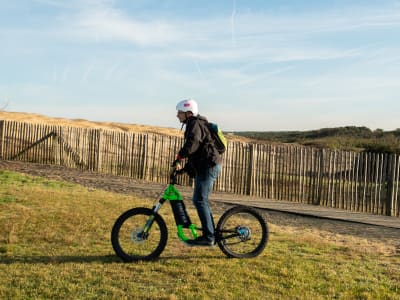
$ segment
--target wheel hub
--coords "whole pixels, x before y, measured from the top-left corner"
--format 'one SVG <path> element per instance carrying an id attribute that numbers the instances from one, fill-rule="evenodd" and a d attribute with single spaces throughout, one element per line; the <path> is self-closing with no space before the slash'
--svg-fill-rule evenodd
<path id="1" fill-rule="evenodd" d="M 250 228 L 249 228 L 245 226 L 238 226 L 236 229 L 237 233 L 239 234 L 238 238 L 242 241 L 246 241 L 251 239 L 251 232 Z"/>
<path id="2" fill-rule="evenodd" d="M 135 243 L 142 243 L 147 239 L 148 235 L 149 234 L 144 233 L 142 229 L 135 229 L 137 230 L 132 230 L 131 235 L 131 241 Z"/>

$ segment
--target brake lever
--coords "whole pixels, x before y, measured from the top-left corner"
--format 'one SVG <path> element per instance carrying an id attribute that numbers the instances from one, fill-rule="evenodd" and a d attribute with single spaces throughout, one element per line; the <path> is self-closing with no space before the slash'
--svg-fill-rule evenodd
<path id="1" fill-rule="evenodd" d="M 184 169 L 179 169 L 181 170 L 175 170 L 170 176 L 170 183 L 174 184 L 175 185 L 180 185 L 177 181 L 177 176 L 182 174 L 186 172 L 185 171 Z"/>

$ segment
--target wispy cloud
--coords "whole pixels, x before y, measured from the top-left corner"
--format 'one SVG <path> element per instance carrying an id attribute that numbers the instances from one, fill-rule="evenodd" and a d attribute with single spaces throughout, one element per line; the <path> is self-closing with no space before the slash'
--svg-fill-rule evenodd
<path id="1" fill-rule="evenodd" d="M 4 96 L 3 98 L 0 98 L 0 111 L 6 109 L 10 103 L 10 100 L 8 96 Z"/>
<path id="2" fill-rule="evenodd" d="M 388 10 L 377 11 L 362 9 L 356 15 L 349 11 L 340 13 L 336 12 L 327 12 L 316 15 L 299 14 L 294 16 L 283 16 L 264 12 L 242 13 L 237 15 L 236 1 L 232 0 L 232 10 L 230 18 L 231 27 L 230 34 L 226 32 L 226 19 L 219 17 L 199 17 L 191 19 L 186 19 L 181 16 L 175 20 L 158 18 L 138 18 L 134 13 L 128 14 L 122 10 L 116 8 L 113 1 L 100 1 L 86 0 L 83 5 L 80 1 L 72 1 L 36 0 L 54 5 L 68 5 L 76 7 L 66 15 L 59 18 L 58 28 L 47 28 L 56 37 L 78 37 L 86 41 L 108 43 L 121 42 L 143 47 L 164 47 L 166 53 L 170 54 L 169 47 L 173 46 L 181 57 L 186 57 L 200 61 L 256 60 L 264 57 L 263 61 L 268 60 L 276 62 L 333 59 L 358 56 L 357 50 L 351 48 L 340 50 L 321 46 L 317 38 L 310 39 L 309 35 L 317 34 L 324 37 L 336 32 L 356 30 L 363 27 L 378 28 L 388 26 L 396 28 L 400 27 L 400 12 Z M 43 28 L 35 34 L 42 34 Z"/>
<path id="3" fill-rule="evenodd" d="M 356 57 L 362 55 L 363 52 L 361 48 L 349 49 L 345 50 L 328 48 L 318 45 L 312 45 L 309 47 L 290 47 L 283 45 L 265 45 L 257 48 L 249 47 L 245 46 L 237 47 L 233 49 L 229 47 L 221 47 L 217 49 L 202 48 L 189 50 L 185 51 L 183 50 L 179 52 L 182 57 L 186 57 L 198 60 L 209 61 L 217 61 L 221 62 L 228 61 L 235 61 L 257 62 L 253 64 L 301 61 L 320 60 L 332 60 L 344 58 Z"/>
<path id="4" fill-rule="evenodd" d="M 195 68 L 199 76 L 203 81 L 204 79 L 204 77 L 199 64 L 198 61 L 194 60 L 194 62 Z"/>
<path id="5" fill-rule="evenodd" d="M 236 39 L 235 26 L 236 6 L 236 0 L 232 0 L 232 5 L 231 22 L 231 35 L 232 43 L 235 47 L 236 43 Z"/>
<path id="6" fill-rule="evenodd" d="M 59 8 L 66 9 L 70 9 L 74 10 L 81 9 L 85 9 L 89 8 L 93 9 L 102 8 L 106 8 L 114 6 L 115 2 L 115 0 L 32 0 L 32 3 L 33 2 L 40 5 Z"/>
<path id="7" fill-rule="evenodd" d="M 121 66 L 121 61 L 118 61 L 112 64 L 112 65 L 105 73 L 104 79 L 107 80 L 109 80 L 116 76 L 115 75 L 117 71 Z"/>
<path id="8" fill-rule="evenodd" d="M 56 83 L 64 83 L 67 81 L 69 73 L 70 73 L 70 66 L 68 65 L 66 65 L 61 72 L 56 69 L 58 68 L 54 67 L 53 74 L 53 81 Z"/>
<path id="9" fill-rule="evenodd" d="M 335 32 L 351 31 L 363 28 L 374 28 L 400 26 L 400 10 L 387 9 L 383 8 L 382 9 L 363 7 L 347 7 L 347 9 L 341 10 L 329 10 L 317 13 L 302 13 L 285 15 L 257 12 L 243 13 L 235 18 L 241 23 L 240 30 L 236 30 L 236 34 L 244 34 L 250 37 L 269 37 L 264 35 L 287 34 L 301 34 L 301 36 L 324 32 L 328 33 Z"/>
<path id="10" fill-rule="evenodd" d="M 73 21 L 73 25 L 74 33 L 85 38 L 102 42 L 117 41 L 128 42 L 142 46 L 158 46 L 170 43 L 179 39 L 180 35 L 179 31 L 170 23 L 161 20 L 141 21 L 118 10 L 111 8 L 97 8 L 93 10 L 86 10 L 79 13 Z"/>
<path id="11" fill-rule="evenodd" d="M 95 66 L 95 63 L 93 62 L 89 64 L 86 68 L 83 74 L 81 82 L 86 83 L 88 80 L 89 76 L 92 72 Z"/>
<path id="12" fill-rule="evenodd" d="M 238 86 L 242 86 L 256 83 L 262 80 L 266 80 L 272 76 L 275 76 L 280 74 L 285 73 L 289 71 L 294 69 L 294 67 L 292 66 L 286 66 L 286 67 L 275 69 L 265 72 L 251 76 L 250 76 L 246 79 L 242 80 L 237 83 Z"/>

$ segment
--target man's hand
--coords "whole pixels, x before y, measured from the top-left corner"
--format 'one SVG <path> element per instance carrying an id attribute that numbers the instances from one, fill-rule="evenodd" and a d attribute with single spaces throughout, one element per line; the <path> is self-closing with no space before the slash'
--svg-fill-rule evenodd
<path id="1" fill-rule="evenodd" d="M 176 170 L 178 171 L 182 169 L 183 167 L 181 162 L 182 161 L 178 159 L 174 161 L 174 165 Z"/>
<path id="2" fill-rule="evenodd" d="M 177 171 L 182 170 L 183 166 L 182 168 L 181 160 L 180 159 L 176 159 L 172 164 L 170 170 L 170 174 L 171 174 L 175 171 Z"/>

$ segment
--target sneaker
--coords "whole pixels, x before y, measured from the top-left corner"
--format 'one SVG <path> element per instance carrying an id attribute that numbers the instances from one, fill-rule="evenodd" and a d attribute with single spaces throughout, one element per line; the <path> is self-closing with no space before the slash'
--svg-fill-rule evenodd
<path id="1" fill-rule="evenodd" d="M 201 236 L 193 240 L 188 240 L 185 242 L 189 245 L 194 246 L 215 246 L 215 242 L 214 240 L 210 240 L 203 236 Z"/>

